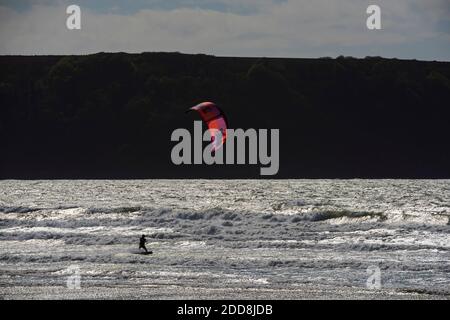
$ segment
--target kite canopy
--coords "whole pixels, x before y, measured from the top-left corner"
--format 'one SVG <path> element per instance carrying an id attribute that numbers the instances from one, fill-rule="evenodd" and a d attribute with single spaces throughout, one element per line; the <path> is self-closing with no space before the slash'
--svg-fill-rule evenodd
<path id="1" fill-rule="evenodd" d="M 226 131 L 228 124 L 225 116 L 221 109 L 215 104 L 211 102 L 203 102 L 191 108 L 187 111 L 197 111 L 200 115 L 201 118 L 207 125 L 211 135 L 211 140 L 214 144 L 213 150 L 217 150 L 225 143 L 226 137 Z M 216 137 L 218 134 L 216 130 L 220 131 L 222 135 L 222 140 L 217 141 Z"/>

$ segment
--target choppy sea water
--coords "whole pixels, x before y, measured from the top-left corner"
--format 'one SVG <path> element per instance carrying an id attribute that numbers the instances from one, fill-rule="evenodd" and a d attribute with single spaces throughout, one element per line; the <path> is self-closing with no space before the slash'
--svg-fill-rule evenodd
<path id="1" fill-rule="evenodd" d="M 161 299 L 218 298 L 291 299 L 308 298 L 355 299 L 380 298 L 450 298 L 450 180 L 126 180 L 24 181 L 0 180 L 0 299 L 89 298 Z M 140 234 L 147 234 L 149 247 L 155 254 L 147 256 L 137 254 Z M 79 289 L 73 286 L 73 278 L 79 279 Z"/>

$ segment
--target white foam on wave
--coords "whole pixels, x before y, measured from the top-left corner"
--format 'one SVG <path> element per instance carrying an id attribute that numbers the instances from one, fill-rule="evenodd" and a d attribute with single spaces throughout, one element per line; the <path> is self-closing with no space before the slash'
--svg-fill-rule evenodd
<path id="1" fill-rule="evenodd" d="M 2 240 L 1 243 L 2 248 L 6 248 L 10 251 L 15 251 L 20 252 L 27 248 L 27 251 L 31 251 L 42 250 L 42 248 L 60 247 L 64 247 L 64 240 L 60 239 L 29 239 L 27 240 Z"/>
<path id="2" fill-rule="evenodd" d="M 204 241 L 179 241 L 174 244 L 174 245 L 185 248 L 202 248 L 206 247 L 206 242 Z"/>
<path id="3" fill-rule="evenodd" d="M 41 181 L 37 183 L 32 181 L 15 181 L 7 180 L 0 183 L 3 194 L 3 200 L 8 206 L 54 208 L 62 204 L 75 207 L 93 208 L 125 208 L 120 212 L 154 206 L 172 209 L 205 210 L 215 207 L 231 210 L 246 210 L 250 212 L 271 213 L 287 211 L 291 213 L 318 210 L 326 211 L 339 210 L 382 212 L 388 213 L 403 210 L 429 214 L 449 212 L 450 195 L 442 190 L 449 189 L 450 181 L 446 180 L 263 180 L 180 180 L 143 180 L 109 181 L 105 180 L 91 181 Z"/>
<path id="4" fill-rule="evenodd" d="M 134 236 L 138 234 L 144 234 L 149 235 L 160 232 L 167 233 L 173 232 L 173 229 L 169 228 L 156 228 L 148 227 L 144 228 L 137 226 L 111 227 L 112 226 L 97 226 L 93 227 L 62 228 L 56 227 L 10 227 L 2 229 L 2 233 L 9 234 L 30 234 L 39 233 L 60 234 L 64 234 L 68 235 L 70 234 L 91 235 L 114 236 Z"/>

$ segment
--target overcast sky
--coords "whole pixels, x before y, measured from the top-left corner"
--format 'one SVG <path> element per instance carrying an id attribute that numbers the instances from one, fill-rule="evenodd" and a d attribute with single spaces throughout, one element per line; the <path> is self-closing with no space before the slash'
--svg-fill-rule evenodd
<path id="1" fill-rule="evenodd" d="M 450 0 L 228 0 L 97 0 L 22 0 L 8 1 L 0 0 L 0 54 L 85 54 L 103 51 L 109 52 L 177 51 L 187 53 L 203 53 L 224 56 L 333 57 L 340 55 L 361 57 L 374 55 L 411 59 L 450 61 Z M 368 30 L 366 26 L 366 9 L 370 3 L 381 6 L 382 30 Z M 82 8 L 81 30 L 67 30 L 66 25 L 66 6 L 76 4 Z"/>

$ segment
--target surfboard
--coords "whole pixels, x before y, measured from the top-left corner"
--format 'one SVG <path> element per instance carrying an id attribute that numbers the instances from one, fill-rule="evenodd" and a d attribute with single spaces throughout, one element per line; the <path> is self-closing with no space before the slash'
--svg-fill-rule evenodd
<path id="1" fill-rule="evenodd" d="M 149 252 L 140 252 L 136 254 L 146 255 L 149 255 L 153 253 L 152 251 L 147 251 Z"/>

